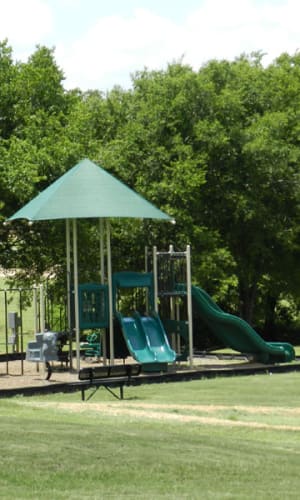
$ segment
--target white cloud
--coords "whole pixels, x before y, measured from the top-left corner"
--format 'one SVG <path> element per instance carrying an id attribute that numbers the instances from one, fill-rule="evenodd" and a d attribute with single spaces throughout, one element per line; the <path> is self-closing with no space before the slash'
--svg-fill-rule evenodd
<path id="1" fill-rule="evenodd" d="M 171 21 L 161 17 L 145 9 L 137 9 L 131 17 L 110 16 L 98 19 L 92 27 L 86 32 L 82 38 L 77 40 L 69 47 L 57 45 L 57 56 L 70 78 L 70 82 L 74 82 L 83 74 L 91 86 L 97 84 L 103 87 L 107 81 L 116 78 L 115 83 L 118 83 L 118 78 L 122 75 L 129 81 L 130 73 L 145 67 L 154 68 L 159 68 L 179 54 L 181 50 L 181 40 L 184 33 L 182 29 Z"/>
<path id="2" fill-rule="evenodd" d="M 265 62 L 269 62 L 286 50 L 292 54 L 298 48 L 297 43 L 299 39 L 297 22 L 299 9 L 297 0 L 259 2 L 251 0 L 229 0 L 222 2 L 215 0 L 206 0 L 198 10 L 187 19 L 186 28 L 189 34 L 187 58 L 193 65 L 199 65 L 199 59 L 206 60 L 213 58 L 225 58 L 232 59 L 244 52 L 249 53 L 259 50 L 268 54 Z"/>
<path id="3" fill-rule="evenodd" d="M 0 39 L 8 38 L 9 44 L 15 46 L 18 52 L 24 50 L 31 45 L 35 45 L 47 37 L 53 28 L 53 19 L 51 10 L 46 1 L 40 0 L 0 0 Z"/>
<path id="4" fill-rule="evenodd" d="M 178 60 L 184 55 L 184 61 L 197 69 L 204 63 L 213 58 L 220 58 L 232 59 L 244 52 L 249 53 L 260 49 L 269 55 L 264 59 L 269 62 L 285 51 L 293 54 L 300 46 L 298 22 L 299 16 L 299 0 L 225 0 L 201 0 L 196 8 L 193 0 L 189 9 L 189 0 L 184 3 L 185 15 L 176 15 L 177 0 L 173 2 L 172 18 L 159 14 L 158 2 L 147 0 L 140 0 L 139 5 L 149 7 L 132 10 L 132 3 L 128 1 L 127 14 L 120 14 L 120 10 L 112 10 L 120 3 L 113 0 L 105 5 L 105 12 L 111 12 L 111 15 L 104 15 L 102 6 L 95 0 L 4 0 L 0 0 L 0 39 L 8 37 L 17 59 L 24 59 L 32 53 L 36 44 L 41 43 L 56 47 L 56 59 L 66 76 L 66 86 L 70 88 L 78 86 L 84 90 L 88 88 L 110 89 L 115 83 L 127 88 L 130 84 L 130 74 L 146 67 L 151 70 L 165 68 L 167 63 Z"/>
<path id="5" fill-rule="evenodd" d="M 259 50 L 268 54 L 267 61 L 271 61 L 284 51 L 294 53 L 298 46 L 298 0 L 256 2 L 252 0 L 206 0 L 201 3 L 199 8 L 180 21 L 175 22 L 146 9 L 136 9 L 133 14 L 123 17 L 117 15 L 99 18 L 80 39 L 76 40 L 70 47 L 57 46 L 57 54 L 68 77 L 67 84 L 73 86 L 84 77 L 85 86 L 104 88 L 111 86 L 113 82 L 125 86 L 129 85 L 129 73 L 146 68 L 152 69 L 163 68 L 167 63 L 180 58 L 184 54 L 184 61 L 190 64 L 196 69 L 211 58 L 220 58 L 232 59 L 244 52 L 248 53 Z"/>

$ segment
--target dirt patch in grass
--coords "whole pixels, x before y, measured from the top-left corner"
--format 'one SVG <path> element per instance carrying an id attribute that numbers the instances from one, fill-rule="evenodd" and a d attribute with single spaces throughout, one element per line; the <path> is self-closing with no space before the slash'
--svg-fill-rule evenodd
<path id="1" fill-rule="evenodd" d="M 237 427 L 243 427 L 265 429 L 300 431 L 300 426 L 296 425 L 274 424 L 256 421 L 255 414 L 258 421 L 260 416 L 276 415 L 276 417 L 296 417 L 300 415 L 300 407 L 293 408 L 272 406 L 250 406 L 240 405 L 232 406 L 220 405 L 174 404 L 131 402 L 125 400 L 121 402 L 106 402 L 96 403 L 88 401 L 67 403 L 63 402 L 26 402 L 20 399 L 20 404 L 26 404 L 43 407 L 50 407 L 59 411 L 84 412 L 91 412 L 109 416 L 124 417 L 135 419 L 150 419 L 158 421 L 188 422 L 193 423 Z M 46 373 L 41 363 L 38 372 L 36 363 L 15 361 L 8 364 L 8 374 L 6 363 L 0 363 L 0 389 L 5 388 L 33 386 L 54 385 L 58 383 L 79 381 L 77 371 L 70 372 L 69 370 L 55 371 L 49 381 L 45 379 Z M 253 421 L 244 421 L 239 413 L 253 416 Z M 223 418 L 222 413 L 234 413 L 234 418 Z M 81 367 L 88 365 L 84 360 Z"/>
<path id="2" fill-rule="evenodd" d="M 283 415 L 287 413 L 291 415 L 299 415 L 300 408 L 283 408 L 261 407 L 210 405 L 173 405 L 138 403 L 139 404 L 107 403 L 95 403 L 83 402 L 85 403 L 43 402 L 39 403 L 33 402 L 25 402 L 26 405 L 43 408 L 51 408 L 57 410 L 84 413 L 96 412 L 102 415 L 117 417 L 127 417 L 135 419 L 147 419 L 159 421 L 168 421 L 188 423 L 192 423 L 219 426 L 242 427 L 261 429 L 292 431 L 300 431 L 300 426 L 288 425 L 276 425 L 253 421 L 232 420 L 219 417 L 190 414 L 179 412 L 187 411 L 207 413 L 228 410 L 238 410 L 255 414 L 270 414 L 274 413 Z M 24 402 L 19 403 L 24 405 Z"/>

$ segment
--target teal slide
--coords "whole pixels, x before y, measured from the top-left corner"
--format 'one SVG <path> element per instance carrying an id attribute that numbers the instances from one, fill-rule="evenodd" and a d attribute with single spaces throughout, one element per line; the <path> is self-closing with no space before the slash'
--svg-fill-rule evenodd
<path id="1" fill-rule="evenodd" d="M 141 316 L 136 312 L 133 317 L 123 317 L 118 311 L 117 316 L 120 323 L 125 341 L 129 350 L 129 351 L 135 360 L 142 364 L 151 363 L 168 363 L 176 361 L 176 353 L 170 347 L 165 331 L 158 315 L 154 313 L 150 316 Z"/>
<path id="2" fill-rule="evenodd" d="M 292 361 L 295 357 L 295 352 L 293 346 L 288 343 L 265 342 L 253 328 L 244 320 L 236 316 L 224 312 L 212 299 L 205 291 L 199 287 L 192 286 L 192 294 L 194 306 L 201 318 L 215 335 L 219 339 L 227 346 L 242 353 L 253 355 L 256 360 L 263 363 L 286 362 Z"/>

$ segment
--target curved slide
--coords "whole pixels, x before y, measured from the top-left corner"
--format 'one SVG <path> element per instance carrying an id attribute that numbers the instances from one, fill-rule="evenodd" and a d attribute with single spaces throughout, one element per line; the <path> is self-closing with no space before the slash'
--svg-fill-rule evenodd
<path id="1" fill-rule="evenodd" d="M 256 360 L 263 363 L 286 362 L 292 361 L 295 357 L 295 352 L 293 346 L 288 343 L 265 342 L 253 328 L 244 320 L 236 316 L 224 312 L 212 299 L 205 291 L 199 287 L 192 286 L 192 294 L 194 306 L 202 319 L 213 333 L 227 346 L 242 353 L 254 355 Z"/>
<path id="2" fill-rule="evenodd" d="M 176 359 L 176 353 L 170 347 L 165 331 L 158 315 L 154 313 L 150 316 L 140 316 L 139 313 L 135 312 L 133 317 L 123 317 L 118 311 L 117 316 L 120 323 L 123 335 L 128 348 L 131 354 L 135 360 L 142 364 L 151 363 L 165 363 L 174 362 Z"/>

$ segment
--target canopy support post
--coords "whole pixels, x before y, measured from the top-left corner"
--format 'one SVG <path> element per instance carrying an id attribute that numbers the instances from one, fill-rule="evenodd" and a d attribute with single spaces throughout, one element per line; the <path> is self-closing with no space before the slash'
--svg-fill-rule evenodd
<path id="1" fill-rule="evenodd" d="M 78 263 L 77 240 L 77 223 L 76 219 L 73 219 L 73 257 L 74 279 L 74 301 L 75 323 L 76 350 L 76 368 L 79 373 L 80 367 L 80 337 L 79 316 L 79 312 L 78 279 Z"/>
<path id="2" fill-rule="evenodd" d="M 105 284 L 105 269 L 104 248 L 104 220 L 103 218 L 99 218 L 99 228 L 100 242 L 99 246 L 100 254 L 100 282 L 101 284 Z M 107 354 L 106 335 L 102 335 L 102 347 L 103 365 L 106 366 L 107 362 Z"/>
<path id="3" fill-rule="evenodd" d="M 187 289 L 187 302 L 188 322 L 188 326 L 189 348 L 189 364 L 192 369 L 193 365 L 193 324 L 192 301 L 192 291 L 191 268 L 191 252 L 190 245 L 187 245 L 186 250 L 186 259 Z"/>
<path id="4" fill-rule="evenodd" d="M 100 244 L 100 249 L 99 247 L 100 253 L 100 283 L 103 284 L 105 283 L 105 272 L 104 253 L 104 226 L 103 222 L 104 222 L 102 218 L 99 218 L 99 224 Z"/>
<path id="5" fill-rule="evenodd" d="M 111 365 L 114 365 L 114 339 L 113 316 L 113 304 L 112 281 L 112 274 L 111 251 L 111 240 L 110 221 L 106 218 L 107 253 L 107 270 L 108 284 L 109 306 L 109 337 L 110 357 L 110 361 Z"/>
<path id="6" fill-rule="evenodd" d="M 71 320 L 71 251 L 70 234 L 71 236 L 70 220 L 66 218 L 66 271 L 67 277 L 66 275 L 67 291 L 67 326 L 69 341 L 69 347 L 70 369 L 74 368 L 73 367 L 73 356 L 72 343 Z"/>

